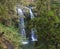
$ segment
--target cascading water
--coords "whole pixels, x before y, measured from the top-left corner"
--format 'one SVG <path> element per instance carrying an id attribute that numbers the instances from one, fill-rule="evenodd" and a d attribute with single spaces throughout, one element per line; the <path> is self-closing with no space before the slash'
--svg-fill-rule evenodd
<path id="1" fill-rule="evenodd" d="M 32 28 L 31 31 L 31 37 L 32 41 L 37 41 L 37 35 L 35 35 L 35 30 L 34 29 L 36 28 Z M 30 8 L 30 16 L 32 20 L 34 17 L 32 10 Z"/>
<path id="2" fill-rule="evenodd" d="M 21 41 L 23 45 L 22 48 L 23 49 L 35 49 L 34 45 L 34 41 L 37 41 L 37 37 L 35 33 L 35 29 L 34 31 L 35 28 L 32 28 L 31 31 L 29 38 L 31 40 L 27 40 L 26 36 L 25 27 L 26 27 L 25 24 L 24 19 L 24 15 L 22 9 L 18 8 L 17 7 L 18 16 L 20 16 L 19 21 L 20 30 L 21 38 L 22 41 Z M 34 17 L 32 10 L 29 8 L 28 8 L 30 11 L 30 18 L 33 19 Z M 28 33 L 28 35 L 29 35 L 29 34 Z M 33 41 L 33 42 L 32 43 L 32 41 Z"/>
<path id="3" fill-rule="evenodd" d="M 17 12 L 20 17 L 19 20 L 20 32 L 22 39 L 22 44 L 28 44 L 27 38 L 26 37 L 25 26 L 24 22 L 25 24 L 24 19 L 24 15 L 22 9 L 18 8 L 17 9 L 18 12 Z M 35 33 L 34 28 L 32 28 L 31 31 L 31 38 L 30 36 L 31 40 L 32 41 L 37 41 L 37 37 Z M 34 17 L 34 15 L 31 9 L 29 7 L 30 13 L 30 18 L 33 19 Z"/>
<path id="4" fill-rule="evenodd" d="M 25 28 L 24 21 L 24 16 L 22 10 L 23 9 L 18 8 L 17 10 L 18 12 L 19 17 L 20 15 L 19 22 L 20 29 L 22 40 L 22 44 L 28 44 L 28 42 L 26 38 Z"/>
<path id="5" fill-rule="evenodd" d="M 34 18 L 34 14 L 33 14 L 31 9 L 29 9 L 30 11 L 30 16 L 32 20 Z"/>
<path id="6" fill-rule="evenodd" d="M 31 37 L 32 41 L 37 41 L 37 35 L 35 35 L 35 30 L 33 29 L 31 29 Z"/>

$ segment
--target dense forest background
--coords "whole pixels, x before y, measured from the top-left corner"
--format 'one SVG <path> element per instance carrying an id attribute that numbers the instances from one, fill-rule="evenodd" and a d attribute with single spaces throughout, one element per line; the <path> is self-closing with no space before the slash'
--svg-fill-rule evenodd
<path id="1" fill-rule="evenodd" d="M 19 18 L 16 11 L 15 12 L 15 8 L 18 2 L 19 5 L 20 4 L 22 4 L 24 6 L 30 6 L 30 5 L 35 7 L 33 10 L 33 12 L 35 16 L 35 18 L 33 20 L 29 21 L 30 25 L 29 26 L 30 28 L 35 27 L 37 31 L 36 33 L 38 36 L 38 40 L 35 44 L 36 49 L 60 49 L 60 0 L 36 0 L 32 2 L 30 2 L 26 0 L 0 0 L 0 32 L 4 32 L 4 34 L 0 39 L 1 42 L 1 39 L 4 38 L 5 38 L 12 42 L 13 44 L 16 48 L 17 49 L 18 49 L 18 46 L 22 44 L 20 44 L 20 38 L 21 40 L 19 33 L 18 34 L 19 30 L 19 24 L 18 26 L 19 21 L 18 18 Z M 3 46 L 1 46 L 0 46 L 0 48 L 2 49 L 2 47 Z M 0 42 L 1 44 L 0 44 L 1 45 L 2 45 L 3 44 Z"/>

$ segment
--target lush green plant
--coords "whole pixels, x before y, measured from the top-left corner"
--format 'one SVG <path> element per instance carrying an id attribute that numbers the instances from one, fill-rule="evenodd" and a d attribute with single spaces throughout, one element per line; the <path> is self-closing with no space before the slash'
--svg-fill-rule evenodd
<path id="1" fill-rule="evenodd" d="M 20 29 L 16 28 L 12 27 L 14 26 L 10 27 L 6 27 L 5 25 L 1 24 L 0 25 L 0 32 L 4 32 L 4 33 L 3 37 L 10 41 L 16 46 L 17 46 L 21 45 L 20 40 L 21 39 L 19 34 L 18 31 Z"/>
<path id="2" fill-rule="evenodd" d="M 38 14 L 37 17 L 29 22 L 31 22 L 31 25 L 29 26 L 34 27 L 35 26 L 36 29 L 37 29 L 37 33 L 36 33 L 38 35 L 38 42 L 37 42 L 38 44 L 35 45 L 37 46 L 37 49 L 43 49 L 41 48 L 42 45 L 45 45 L 43 47 L 45 46 L 46 48 L 45 49 L 49 49 L 49 45 L 54 45 L 56 49 L 57 49 L 59 43 L 60 43 L 60 37 L 59 37 L 60 33 L 59 33 L 60 31 L 59 31 L 60 30 L 60 18 L 58 16 L 56 11 L 56 8 L 52 9 L 51 5 L 52 6 L 51 0 L 48 1 L 48 0 L 37 0 L 37 3 L 36 3 L 37 14 Z M 49 3 L 48 5 L 47 3 Z M 52 46 L 51 47 L 52 48 Z M 56 4 L 55 5 L 56 5 Z M 57 6 L 56 7 L 57 7 Z M 57 8 L 58 9 L 58 8 Z M 37 45 L 38 45 L 38 46 Z"/>

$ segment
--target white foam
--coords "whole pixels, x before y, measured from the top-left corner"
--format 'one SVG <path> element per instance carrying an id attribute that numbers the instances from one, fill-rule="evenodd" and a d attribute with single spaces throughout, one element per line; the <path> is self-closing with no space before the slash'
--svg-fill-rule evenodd
<path id="1" fill-rule="evenodd" d="M 27 40 L 26 42 L 22 42 L 22 44 L 28 44 Z"/>
<path id="2" fill-rule="evenodd" d="M 32 35 L 32 41 L 37 41 L 37 39 L 35 39 Z"/>

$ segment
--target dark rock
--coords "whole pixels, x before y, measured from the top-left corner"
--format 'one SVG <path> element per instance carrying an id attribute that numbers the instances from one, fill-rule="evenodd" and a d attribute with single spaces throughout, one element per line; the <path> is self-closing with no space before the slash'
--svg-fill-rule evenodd
<path id="1" fill-rule="evenodd" d="M 0 38 L 4 33 L 3 31 L 1 34 L 0 32 Z"/>

